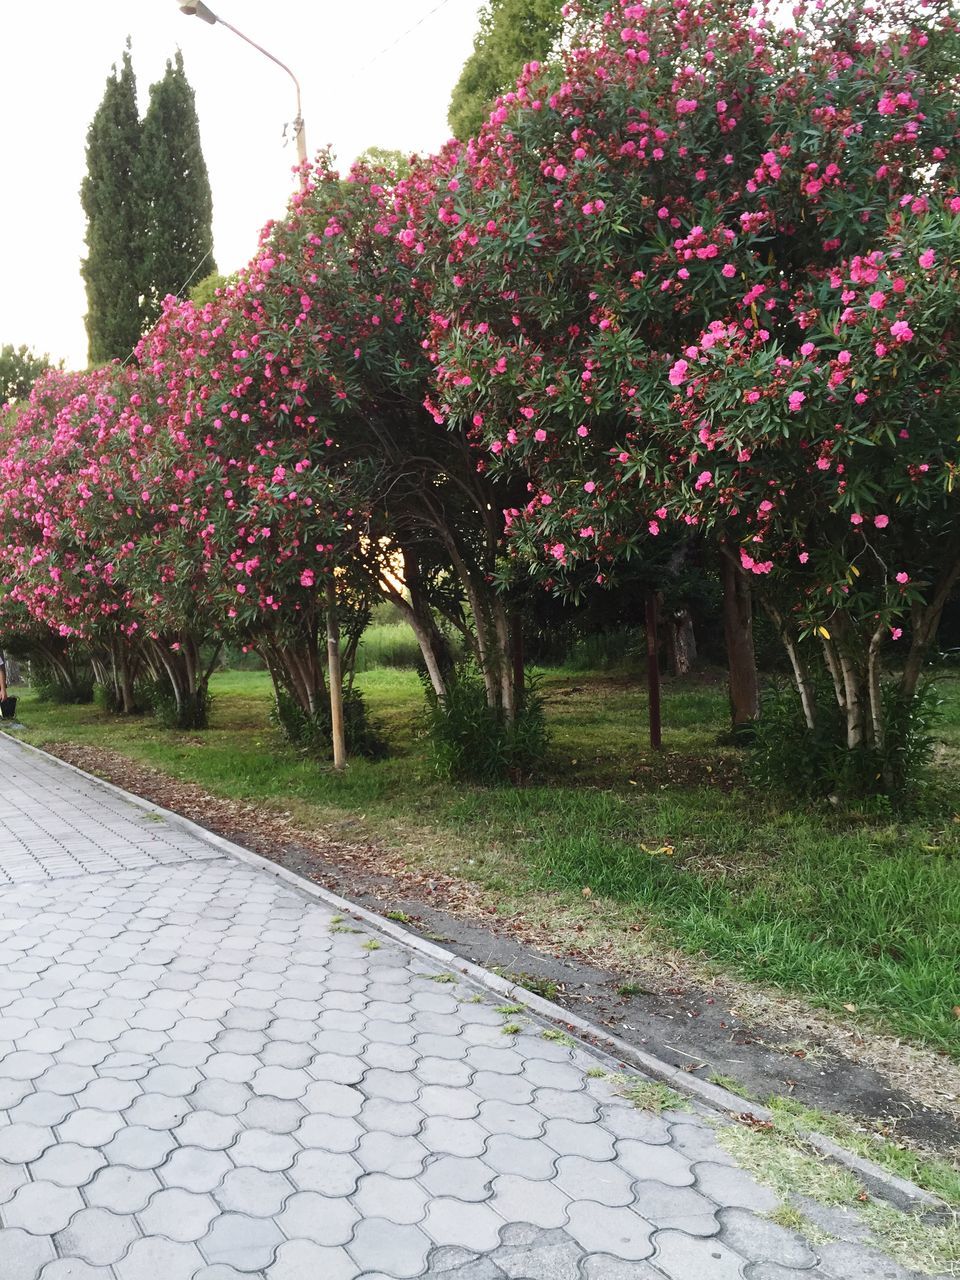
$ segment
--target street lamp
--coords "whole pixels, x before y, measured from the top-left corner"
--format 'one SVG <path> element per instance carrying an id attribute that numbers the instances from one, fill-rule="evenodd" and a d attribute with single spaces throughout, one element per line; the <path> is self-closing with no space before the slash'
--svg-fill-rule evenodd
<path id="1" fill-rule="evenodd" d="M 301 92 L 298 80 L 290 68 L 279 59 L 231 24 L 217 15 L 201 0 L 178 0 L 181 11 L 188 16 L 196 16 L 211 25 L 219 24 L 225 27 L 283 69 L 289 75 L 295 86 L 297 106 L 296 117 L 293 123 L 296 139 L 298 159 L 302 166 L 307 162 L 307 153 L 304 124 L 301 107 Z"/>

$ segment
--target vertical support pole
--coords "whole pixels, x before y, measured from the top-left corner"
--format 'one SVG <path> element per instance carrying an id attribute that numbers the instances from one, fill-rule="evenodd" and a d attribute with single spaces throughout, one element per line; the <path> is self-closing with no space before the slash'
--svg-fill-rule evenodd
<path id="1" fill-rule="evenodd" d="M 334 769 L 343 770 L 346 764 L 342 680 L 339 645 L 340 641 L 336 602 L 336 587 L 332 569 L 327 575 L 325 592 L 326 596 L 326 622 L 328 657 L 328 677 L 331 714 L 331 731 Z"/>
<path id="2" fill-rule="evenodd" d="M 662 745 L 661 695 L 658 650 L 658 601 L 656 592 L 651 590 L 646 593 L 645 607 L 647 650 L 647 666 L 650 744 L 652 749 L 660 750 Z"/>

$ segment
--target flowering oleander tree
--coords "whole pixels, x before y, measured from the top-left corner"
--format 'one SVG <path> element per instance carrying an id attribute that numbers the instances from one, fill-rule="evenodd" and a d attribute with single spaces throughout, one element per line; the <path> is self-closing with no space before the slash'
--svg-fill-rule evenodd
<path id="1" fill-rule="evenodd" d="M 104 529 L 92 518 L 88 503 L 113 463 L 105 449 L 118 403 L 109 367 L 87 374 L 48 373 L 36 383 L 27 402 L 8 418 L 5 428 L 5 449 L 0 462 L 0 508 L 5 529 L 0 564 L 11 602 L 22 605 L 40 631 L 85 643 L 114 681 L 122 710 L 134 709 L 133 687 L 141 659 L 139 640 L 143 624 L 132 594 L 117 571 L 122 539 L 112 537 L 119 512 Z"/>
<path id="2" fill-rule="evenodd" d="M 623 5 L 604 20 L 604 38 L 569 54 L 561 75 L 532 65 L 466 150 L 447 204 L 456 215 L 447 280 L 436 294 L 432 338 L 439 394 L 453 422 L 469 430 L 494 470 L 527 478 L 527 498 L 507 513 L 515 550 L 548 581 L 585 563 L 602 575 L 679 530 L 710 537 L 738 594 L 747 580 L 791 630 L 819 598 L 838 612 L 828 638 L 804 621 L 795 635 L 820 646 L 831 674 L 847 649 L 865 650 L 853 663 L 876 688 L 880 644 L 893 639 L 906 606 L 915 634 L 908 693 L 952 576 L 903 564 L 878 577 L 833 540 L 838 521 L 825 521 L 798 552 L 793 534 L 777 544 L 772 530 L 802 522 L 810 500 L 795 476 L 812 458 L 802 430 L 834 432 L 836 451 L 862 437 L 856 457 L 814 470 L 821 483 L 829 474 L 837 517 L 862 516 L 861 546 L 866 523 L 893 548 L 901 495 L 895 465 L 882 465 L 874 436 L 891 439 L 891 451 L 931 450 L 915 480 L 919 498 L 911 542 L 930 551 L 938 535 L 935 519 L 924 533 L 924 503 L 951 510 L 949 445 L 896 420 L 912 404 L 946 404 L 940 385 L 952 343 L 950 242 L 958 156 L 956 96 L 960 46 L 953 6 L 876 6 L 859 17 L 836 5 L 797 9 L 786 27 L 728 0 L 693 0 L 687 4 Z M 852 748 L 883 737 L 864 685 L 846 740 Z M 718 455 L 750 479 L 758 502 L 751 507 L 715 474 Z M 857 611 L 876 620 L 865 644 L 841 639 Z M 854 565 L 856 589 L 837 590 L 836 556 Z"/>
<path id="3" fill-rule="evenodd" d="M 266 229 L 260 253 L 237 288 L 244 324 L 251 335 L 238 369 L 258 390 L 258 411 L 303 427 L 326 473 L 352 498 L 348 519 L 355 538 L 348 562 L 365 580 L 402 609 L 416 632 L 433 687 L 442 696 L 445 681 L 443 645 L 437 613 L 457 625 L 480 663 L 490 704 L 512 716 L 515 700 L 510 618 L 491 578 L 502 538 L 502 504 L 463 434 L 448 431 L 430 399 L 431 369 L 425 346 L 433 290 L 444 265 L 444 223 L 431 216 L 452 155 L 445 154 L 429 162 L 414 162 L 401 180 L 378 165 L 357 164 L 343 180 L 322 158 L 291 202 L 286 218 Z"/>

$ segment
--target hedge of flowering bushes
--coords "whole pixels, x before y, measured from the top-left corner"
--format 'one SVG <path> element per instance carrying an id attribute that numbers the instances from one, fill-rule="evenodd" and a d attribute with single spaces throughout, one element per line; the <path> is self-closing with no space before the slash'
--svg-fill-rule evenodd
<path id="1" fill-rule="evenodd" d="M 206 306 L 173 299 L 127 365 L 44 377 L 5 418 L 0 475 L 4 630 L 54 663 L 81 647 L 129 710 L 139 675 L 168 680 L 187 723 L 207 680 L 199 656 L 227 638 L 261 651 L 283 695 L 316 716 L 326 694 L 321 653 L 330 582 L 341 614 L 359 632 L 372 601 L 393 599 L 414 627 L 433 690 L 442 702 L 451 671 L 444 631 L 458 630 L 483 679 L 488 704 L 509 723 L 523 702 L 515 617 L 526 594 L 586 576 L 610 583 L 691 543 L 722 567 L 733 666 L 750 665 L 748 596 L 774 620 L 791 663 L 807 729 L 817 730 L 819 680 L 833 691 L 846 749 L 885 757 L 891 688 L 901 703 L 913 699 L 945 603 L 960 578 L 960 525 L 954 480 L 958 464 L 960 196 L 958 192 L 959 12 L 954 4 L 800 5 L 789 20 L 727 0 L 622 2 L 550 65 L 531 64 L 474 140 L 413 163 L 403 177 L 363 164 L 341 179 L 324 155 L 308 169 L 283 218 L 266 228 L 250 264 Z M 735 720 L 755 716 L 749 680 L 736 679 Z"/>

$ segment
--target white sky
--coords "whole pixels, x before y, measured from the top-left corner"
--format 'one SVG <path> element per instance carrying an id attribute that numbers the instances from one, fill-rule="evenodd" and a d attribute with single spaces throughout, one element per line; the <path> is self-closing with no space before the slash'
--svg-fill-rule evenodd
<path id="1" fill-rule="evenodd" d="M 85 294 L 80 271 L 86 227 L 78 193 L 85 170 L 85 132 L 101 98 L 112 63 L 120 61 L 126 36 L 130 34 L 142 117 L 149 89 L 179 45 L 196 96 L 203 146 L 213 193 L 215 254 L 220 271 L 232 271 L 252 257 L 260 227 L 270 218 L 282 215 L 292 183 L 293 143 L 283 147 L 282 128 L 295 114 L 294 88 L 286 74 L 227 30 L 181 14 L 175 0 L 0 0 L 0 45 L 4 52 L 0 86 L 0 170 L 3 176 L 0 221 L 3 269 L 0 278 L 0 343 L 26 344 L 78 368 L 86 365 Z M 481 0 L 220 0 L 209 6 L 289 65 L 301 81 L 308 150 L 332 143 L 342 168 L 371 144 L 406 151 L 436 149 L 449 135 L 446 117 L 450 93 L 471 47 Z"/>

